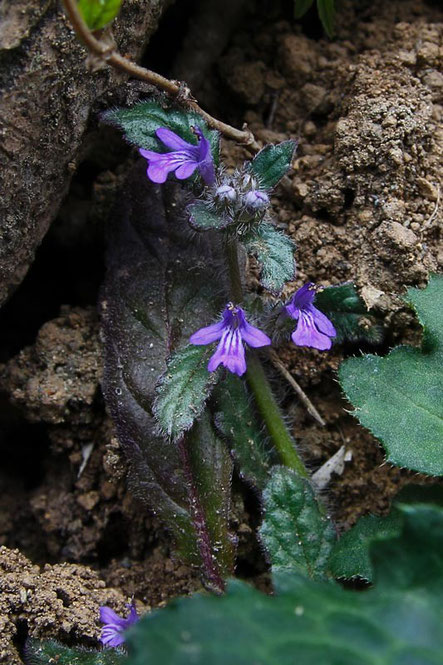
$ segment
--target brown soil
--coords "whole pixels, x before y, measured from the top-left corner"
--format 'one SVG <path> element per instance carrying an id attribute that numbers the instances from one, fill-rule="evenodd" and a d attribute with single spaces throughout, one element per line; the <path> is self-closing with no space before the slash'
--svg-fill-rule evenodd
<path id="1" fill-rule="evenodd" d="M 443 264 L 437 233 L 441 217 L 440 207 L 443 94 L 443 27 L 438 6 L 415 0 L 359 3 L 343 0 L 339 14 L 335 41 L 324 40 L 312 14 L 302 25 L 294 23 L 286 3 L 259 3 L 260 11 L 247 18 L 197 95 L 217 115 L 240 125 L 245 119 L 260 140 L 273 142 L 292 137 L 300 139 L 293 172 L 276 191 L 274 201 L 280 227 L 287 229 L 297 242 L 298 276 L 290 290 L 309 279 L 325 285 L 354 279 L 367 303 L 385 316 L 390 344 L 416 338 L 417 329 L 399 297 L 408 285 L 425 285 L 428 274 Z M 0 421 L 3 433 L 0 444 L 6 464 L 0 474 L 0 590 L 0 663 L 21 664 L 17 650 L 27 634 L 94 644 L 99 633 L 98 606 L 107 602 L 120 612 L 133 594 L 143 610 L 200 587 L 196 574 L 173 558 L 168 536 L 126 490 L 124 463 L 100 394 L 101 355 L 95 308 L 64 306 L 59 315 L 33 319 L 35 334 L 22 334 L 17 322 L 17 340 L 7 337 L 5 365 L 0 366 Z M 347 414 L 334 374 L 345 350 L 324 354 L 286 347 L 279 354 L 326 419 L 327 426 L 321 429 L 287 390 L 283 400 L 302 451 L 312 468 L 317 468 L 344 443 L 352 452 L 352 460 L 327 488 L 326 497 L 340 529 L 348 528 L 364 512 L 386 513 L 392 498 L 404 483 L 425 479 L 383 463 L 384 455 L 377 442 Z M 124 170 L 122 166 L 105 171 L 89 164 L 76 180 L 68 200 L 72 215 L 66 222 L 66 204 L 53 233 L 51 243 L 67 228 L 75 231 L 80 219 L 100 230 Z M 240 535 L 239 573 L 266 587 L 265 565 L 253 541 L 254 505 L 237 490 L 233 526 Z M 224 153 L 230 163 L 244 156 L 243 149 L 224 143 Z M 32 309 L 31 287 L 24 284 L 21 305 Z M 94 298 L 66 298 L 64 293 L 59 302 L 92 303 Z M 83 187 L 85 176 L 94 178 L 94 189 Z M 96 261 L 95 257 L 85 261 L 85 270 Z M 251 285 L 257 284 L 252 270 Z"/>

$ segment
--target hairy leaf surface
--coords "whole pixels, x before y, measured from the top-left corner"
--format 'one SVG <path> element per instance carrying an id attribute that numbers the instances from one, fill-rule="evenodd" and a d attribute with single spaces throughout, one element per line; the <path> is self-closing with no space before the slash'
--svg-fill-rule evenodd
<path id="1" fill-rule="evenodd" d="M 384 517 L 369 515 L 360 518 L 354 527 L 342 535 L 332 551 L 329 562 L 329 568 L 334 577 L 347 579 L 358 577 L 372 582 L 373 577 L 373 568 L 369 553 L 369 547 L 373 540 L 392 537 L 400 534 L 403 522 L 401 513 L 394 508 L 389 515 Z"/>
<path id="2" fill-rule="evenodd" d="M 293 279 L 295 272 L 295 263 L 294 254 L 295 246 L 292 240 L 286 235 L 278 231 L 271 224 L 262 223 L 243 240 L 246 251 L 255 256 L 261 267 L 260 280 L 264 288 L 276 294 L 280 293 L 287 281 Z"/>
<path id="3" fill-rule="evenodd" d="M 336 539 L 335 529 L 319 504 L 310 483 L 290 469 L 283 467 L 274 467 L 271 479 L 266 488 L 263 496 L 265 512 L 265 518 L 260 530 L 261 539 L 270 555 L 274 572 L 281 568 L 287 568 L 315 579 L 323 577 L 327 574 L 329 556 Z"/>
<path id="4" fill-rule="evenodd" d="M 99 30 L 108 24 L 111 23 L 118 14 L 123 0 L 78 0 L 78 9 L 88 27 L 93 31 Z"/>
<path id="5" fill-rule="evenodd" d="M 370 550 L 375 570 L 375 588 L 362 592 L 349 591 L 330 581 L 314 581 L 298 573 L 280 572 L 276 574 L 277 592 L 275 596 L 266 595 L 239 581 L 231 583 L 225 596 L 220 598 L 198 595 L 171 603 L 166 609 L 156 610 L 131 629 L 129 636 L 129 665 L 144 665 L 148 662 L 163 662 L 169 665 L 223 665 L 230 663 L 237 665 L 293 665 L 299 663 L 310 665 L 437 665 L 443 660 L 443 646 L 441 590 L 443 585 L 443 565 L 441 557 L 443 526 L 443 512 L 434 507 L 409 507 L 402 536 L 391 540 L 375 542 Z"/>
<path id="6" fill-rule="evenodd" d="M 128 659 L 126 653 L 119 649 L 106 649 L 101 651 L 89 650 L 81 648 L 70 648 L 54 640 L 43 641 L 31 639 L 27 642 L 25 650 L 25 659 L 26 665 L 70 665 L 124 665 Z"/>
<path id="7" fill-rule="evenodd" d="M 211 320 L 220 307 L 218 299 L 221 278 L 212 271 L 217 258 L 209 245 L 189 242 L 186 219 L 180 215 L 181 202 L 177 197 L 178 188 L 153 188 L 140 169 L 130 176 L 129 185 L 120 198 L 112 221 L 108 257 L 108 271 L 102 299 L 102 323 L 105 346 L 104 393 L 123 449 L 129 462 L 132 489 L 152 510 L 172 533 L 179 554 L 187 561 L 200 566 L 207 585 L 216 586 L 232 565 L 232 546 L 228 547 L 227 522 L 225 522 L 226 538 L 212 542 L 209 525 L 212 519 L 213 503 L 207 503 L 199 474 L 203 470 L 184 464 L 184 460 L 200 448 L 201 464 L 211 464 L 211 486 L 225 506 L 229 505 L 230 492 L 226 477 L 226 462 L 219 453 L 217 464 L 207 456 L 208 437 L 216 441 L 210 431 L 199 424 L 177 441 L 161 436 L 153 411 L 156 384 L 160 376 L 173 388 L 173 382 L 167 378 L 175 361 L 173 355 L 177 350 L 183 359 L 190 334 Z M 178 420 L 170 424 L 176 434 L 190 426 L 200 413 L 210 387 L 200 377 L 198 385 L 203 391 L 197 408 L 185 400 L 190 380 L 182 366 L 177 373 L 177 384 L 169 397 L 182 406 L 175 414 L 169 403 L 169 414 Z M 199 545 L 202 532 L 207 534 L 207 544 L 212 550 L 212 559 L 204 558 Z M 196 367 L 191 364 L 188 368 L 191 378 Z M 198 502 L 201 507 L 196 515 L 194 510 Z M 205 350 L 198 349 L 201 361 Z M 220 572 L 214 576 L 214 565 Z M 203 376 L 212 381 L 207 371 Z"/>
<path id="8" fill-rule="evenodd" d="M 374 576 L 374 572 L 370 554 L 370 548 L 373 541 L 399 536 L 403 529 L 406 511 L 410 505 L 417 507 L 421 505 L 438 507 L 443 510 L 443 489 L 440 485 L 422 486 L 408 485 L 395 498 L 395 502 L 389 514 L 383 517 L 372 515 L 361 517 L 355 525 L 348 532 L 344 533 L 334 546 L 329 561 L 329 568 L 335 578 L 348 578 L 359 577 L 372 582 Z"/>
<path id="9" fill-rule="evenodd" d="M 219 430 L 228 443 L 241 477 L 256 487 L 262 489 L 269 479 L 270 463 L 269 453 L 266 447 L 265 438 L 252 407 L 245 382 L 238 377 L 229 373 L 219 383 L 214 391 L 213 398 L 215 414 L 215 422 Z"/>
<path id="10" fill-rule="evenodd" d="M 384 357 L 369 355 L 347 359 L 340 367 L 339 375 L 342 388 L 355 408 L 354 414 L 383 444 L 387 452 L 387 460 L 396 465 L 434 475 L 443 475 L 443 373 L 442 369 L 443 353 L 443 276 L 434 275 L 425 289 L 410 289 L 405 299 L 414 307 L 424 328 L 423 346 L 421 350 L 410 346 L 399 346 Z"/>
<path id="11" fill-rule="evenodd" d="M 157 102 L 145 101 L 136 104 L 129 108 L 111 110 L 104 113 L 101 119 L 105 122 L 117 126 L 122 130 L 127 141 L 139 147 L 158 152 L 167 152 L 168 150 L 155 135 L 156 130 L 161 127 L 169 128 L 186 141 L 193 144 L 197 144 L 197 139 L 192 128 L 196 126 L 200 128 L 205 136 L 210 141 L 213 158 L 217 164 L 219 156 L 219 136 L 217 132 L 209 129 L 199 114 L 192 112 L 187 112 L 174 108 L 165 108 Z"/>
<path id="12" fill-rule="evenodd" d="M 225 228 L 231 220 L 227 215 L 217 212 L 204 201 L 197 201 L 188 206 L 187 210 L 189 215 L 189 221 L 191 226 L 198 231 L 217 230 Z"/>
<path id="13" fill-rule="evenodd" d="M 257 154 L 250 164 L 250 168 L 258 180 L 262 189 L 268 190 L 273 188 L 289 170 L 297 145 L 296 141 L 292 140 L 288 140 L 276 145 L 267 145 Z"/>
<path id="14" fill-rule="evenodd" d="M 383 341 L 384 329 L 379 319 L 369 312 L 364 302 L 360 297 L 352 283 L 346 283 L 336 286 L 327 287 L 316 294 L 315 304 L 332 322 L 338 334 L 333 342 L 340 343 L 345 341 L 354 342 L 365 341 L 376 345 Z"/>
<path id="15" fill-rule="evenodd" d="M 211 347 L 187 345 L 172 355 L 168 361 L 166 371 L 161 377 L 153 407 L 153 411 L 163 433 L 176 439 L 189 429 L 202 412 L 206 402 L 218 378 L 216 372 L 208 372 L 207 367 L 208 361 L 213 351 Z"/>

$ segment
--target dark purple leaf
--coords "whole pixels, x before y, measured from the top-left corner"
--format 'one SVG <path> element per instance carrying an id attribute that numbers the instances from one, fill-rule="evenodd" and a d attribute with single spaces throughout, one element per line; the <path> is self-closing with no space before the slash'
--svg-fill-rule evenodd
<path id="1" fill-rule="evenodd" d="M 223 282 L 217 273 L 218 255 L 210 243 L 209 234 L 195 240 L 183 214 L 183 193 L 178 186 L 155 187 L 147 181 L 144 170 L 138 169 L 130 177 L 116 207 L 110 225 L 107 275 L 102 297 L 102 323 L 105 351 L 103 389 L 122 447 L 130 464 L 130 485 L 133 492 L 148 505 L 172 534 L 178 552 L 184 560 L 200 566 L 205 583 L 212 588 L 222 588 L 222 578 L 232 570 L 233 548 L 228 535 L 231 463 L 223 444 L 217 439 L 205 418 L 177 441 L 161 436 L 152 412 L 156 384 L 172 353 L 185 345 L 191 333 L 212 321 L 224 300 L 219 300 Z"/>

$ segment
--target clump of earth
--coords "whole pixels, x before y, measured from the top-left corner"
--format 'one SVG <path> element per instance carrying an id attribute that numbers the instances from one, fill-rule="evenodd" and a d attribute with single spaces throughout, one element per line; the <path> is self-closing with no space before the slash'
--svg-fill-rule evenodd
<path id="1" fill-rule="evenodd" d="M 94 121 L 87 154 L 27 277 L 0 314 L 2 319 L 0 381 L 0 444 L 5 462 L 0 474 L 0 662 L 18 665 L 25 637 L 48 637 L 95 646 L 99 635 L 99 605 L 108 604 L 121 613 L 133 595 L 141 612 L 201 587 L 197 574 L 174 558 L 169 536 L 127 488 L 125 462 L 99 390 L 102 366 L 99 326 L 94 305 L 104 273 L 102 254 L 105 224 L 128 165 L 136 157 L 120 144 L 120 137 Z M 297 244 L 298 274 L 288 292 L 308 280 L 324 285 L 353 280 L 366 304 L 384 319 L 387 347 L 402 342 L 418 343 L 419 329 L 401 297 L 408 286 L 425 286 L 430 273 L 439 271 L 443 263 L 439 234 L 441 223 L 443 80 L 443 28 L 441 8 L 421 0 L 361 3 L 344 0 L 337 15 L 335 40 L 324 37 L 313 11 L 302 23 L 294 21 L 286 3 L 259 3 L 232 27 L 221 54 L 207 53 L 211 66 L 194 93 L 212 114 L 239 127 L 245 121 L 261 143 L 296 138 L 299 146 L 292 171 L 274 193 L 273 202 L 278 226 L 288 231 Z M 294 374 L 327 423 L 322 428 L 288 390 L 282 400 L 302 454 L 312 470 L 318 468 L 344 444 L 351 455 L 342 474 L 334 476 L 324 493 L 340 532 L 348 528 L 364 513 L 385 514 L 400 487 L 421 477 L 386 464 L 379 443 L 351 417 L 334 376 L 348 349 L 338 346 L 329 354 L 287 346 L 280 349 L 281 362 Z M 239 575 L 266 589 L 266 564 L 253 538 L 259 510 L 239 481 L 235 484 L 232 524 L 239 537 Z M 231 165 L 248 157 L 245 148 L 223 141 L 223 156 Z M 54 269 L 63 270 L 61 255 L 74 270 L 53 289 Z M 146 94 L 142 87 L 124 83 L 132 100 Z M 158 34 L 175 22 L 173 5 Z M 249 274 L 250 288 L 259 289 L 253 262 Z M 192 50 L 192 41 L 184 40 L 180 48 Z M 154 38 L 159 63 L 163 54 Z"/>

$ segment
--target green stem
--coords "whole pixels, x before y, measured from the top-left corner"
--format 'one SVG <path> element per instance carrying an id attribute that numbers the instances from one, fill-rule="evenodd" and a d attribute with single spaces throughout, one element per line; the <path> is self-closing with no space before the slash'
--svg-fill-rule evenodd
<path id="1" fill-rule="evenodd" d="M 249 385 L 254 395 L 257 406 L 266 425 L 274 445 L 277 450 L 284 465 L 295 470 L 304 477 L 309 477 L 306 469 L 295 448 L 293 440 L 287 428 L 278 404 L 272 391 L 260 360 L 254 353 L 250 352 L 248 356 L 248 367 L 246 377 Z M 238 259 L 237 239 L 229 239 L 226 244 L 226 252 L 231 288 L 231 296 L 235 304 L 240 304 L 243 299 L 243 291 Z"/>
<path id="2" fill-rule="evenodd" d="M 238 257 L 238 244 L 236 238 L 229 238 L 226 243 L 226 252 L 231 290 L 231 296 L 235 304 L 241 304 L 243 297 L 243 290 Z"/>
<path id="3" fill-rule="evenodd" d="M 304 465 L 295 448 L 293 440 L 289 432 L 283 419 L 282 414 L 270 386 L 261 362 L 254 352 L 248 353 L 248 367 L 246 377 L 255 398 L 256 403 L 261 415 L 264 420 L 275 447 L 277 450 L 284 465 L 295 470 L 303 477 L 308 477 L 308 473 Z"/>

